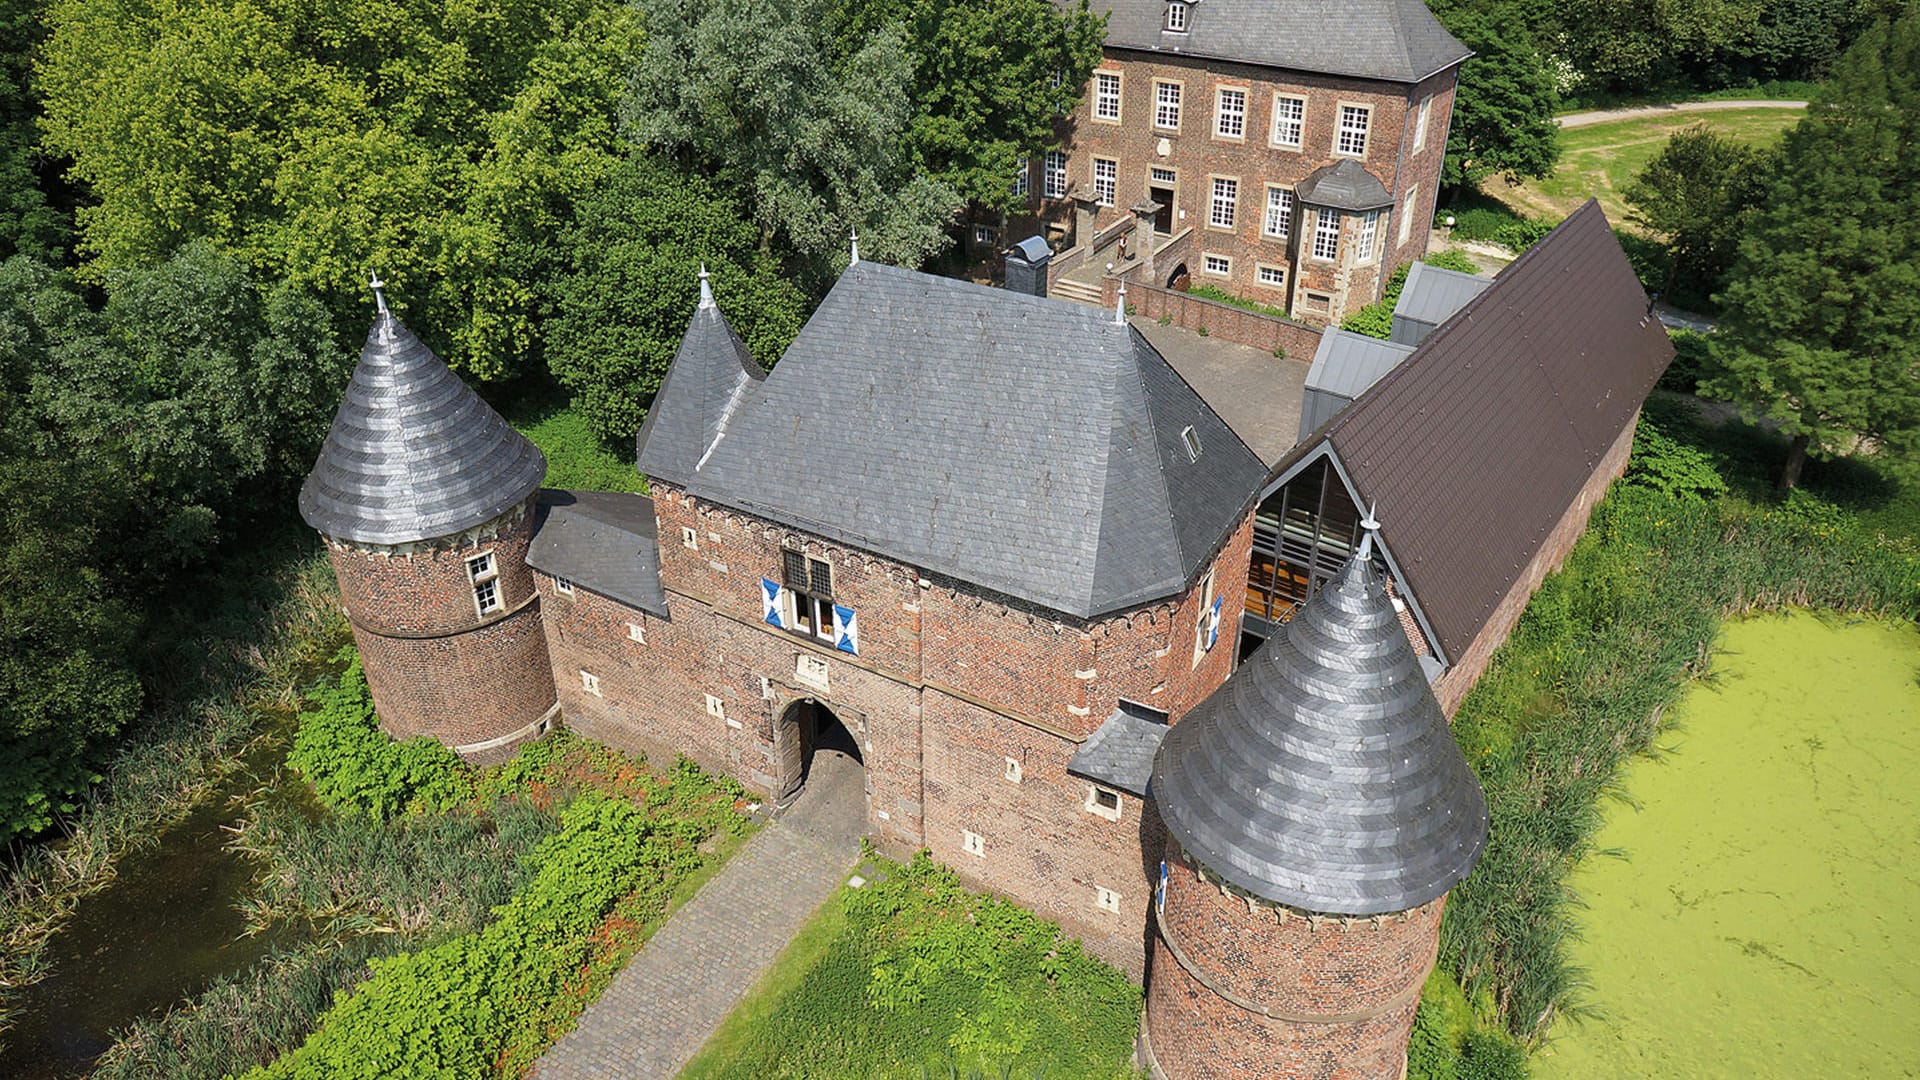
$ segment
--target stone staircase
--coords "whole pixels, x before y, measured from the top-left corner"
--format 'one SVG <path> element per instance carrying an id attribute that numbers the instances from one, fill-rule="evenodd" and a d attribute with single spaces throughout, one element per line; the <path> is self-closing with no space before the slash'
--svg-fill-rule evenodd
<path id="1" fill-rule="evenodd" d="M 1102 302 L 1101 290 L 1099 286 L 1064 277 L 1053 282 L 1049 287 L 1049 296 L 1056 298 L 1098 307 L 1104 306 Z"/>

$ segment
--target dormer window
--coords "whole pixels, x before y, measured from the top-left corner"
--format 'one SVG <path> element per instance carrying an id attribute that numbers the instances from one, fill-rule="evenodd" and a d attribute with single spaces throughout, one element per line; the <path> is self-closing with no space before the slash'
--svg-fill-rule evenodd
<path id="1" fill-rule="evenodd" d="M 1189 3 L 1176 1 L 1168 3 L 1166 17 L 1166 31 L 1174 33 L 1185 33 L 1188 29 Z"/>

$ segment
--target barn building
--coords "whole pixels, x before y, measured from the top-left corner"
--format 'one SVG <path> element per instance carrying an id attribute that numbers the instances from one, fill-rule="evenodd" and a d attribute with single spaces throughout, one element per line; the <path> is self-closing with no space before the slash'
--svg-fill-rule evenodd
<path id="1" fill-rule="evenodd" d="M 1346 1077 L 1396 1076 L 1444 892 L 1468 871 L 1484 839 L 1484 806 L 1444 722 L 1624 464 L 1638 409 L 1672 352 L 1598 206 L 1589 204 L 1503 273 L 1290 452 L 1265 462 L 1122 314 L 855 260 L 771 371 L 753 362 L 708 284 L 635 446 L 651 496 L 541 490 L 542 459 L 382 307 L 300 506 L 328 541 L 383 725 L 397 737 L 427 732 L 475 760 L 493 760 L 557 720 L 601 742 L 667 759 L 681 753 L 782 803 L 803 790 L 817 749 L 846 745 L 865 768 L 867 832 L 892 851 L 921 850 L 1066 927 L 1099 955 L 1150 984 L 1148 1038 L 1166 1077 L 1275 1075 L 1293 1055 L 1336 1053 Z M 1232 1015 L 1246 1039 L 1197 1051 L 1182 1033 Z M 1386 526 L 1370 533 L 1360 508 L 1377 505 Z"/>

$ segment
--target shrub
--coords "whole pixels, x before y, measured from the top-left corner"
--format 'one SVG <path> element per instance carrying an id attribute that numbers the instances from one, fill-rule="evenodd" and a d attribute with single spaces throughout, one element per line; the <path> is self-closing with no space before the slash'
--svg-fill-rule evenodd
<path id="1" fill-rule="evenodd" d="M 1680 393 L 1695 393 L 1701 381 L 1719 371 L 1712 358 L 1708 336 L 1696 332 L 1685 330 L 1672 330 L 1669 335 L 1675 348 L 1675 357 L 1658 383 L 1659 388 Z"/>
<path id="2" fill-rule="evenodd" d="M 444 812 L 473 796 L 473 772 L 450 749 L 425 735 L 397 743 L 379 729 L 365 675 L 357 654 L 349 647 L 337 657 L 348 662 L 338 679 L 325 682 L 310 695 L 310 704 L 301 714 L 289 763 L 309 781 L 323 802 L 336 810 L 386 819 L 403 812 Z"/>
<path id="3" fill-rule="evenodd" d="M 1464 1041 L 1456 1073 L 1457 1080 L 1526 1080 L 1528 1073 L 1525 1052 L 1519 1045 L 1498 1032 L 1483 1030 L 1476 1030 L 1468 1033 Z"/>
<path id="4" fill-rule="evenodd" d="M 1700 500 L 1723 494 L 1729 489 L 1710 456 L 1696 447 L 1676 441 L 1668 436 L 1649 418 L 1643 415 L 1636 431 L 1627 477 L 1628 482 L 1645 487 L 1677 499 Z"/>
<path id="5" fill-rule="evenodd" d="M 1495 243 L 1505 247 L 1517 254 L 1526 251 L 1555 228 L 1560 223 L 1534 219 L 1522 219 L 1505 224 L 1496 229 L 1491 239 Z"/>
<path id="6" fill-rule="evenodd" d="M 1381 299 L 1356 311 L 1341 323 L 1340 329 L 1385 340 L 1390 336 L 1393 311 L 1404 288 L 1410 267 L 1403 265 L 1392 273 L 1383 287 Z M 1479 267 L 1462 253 L 1447 251 L 1424 257 L 1421 261 L 1439 268 L 1479 274 Z"/>
<path id="7" fill-rule="evenodd" d="M 1290 318 L 1284 308 L 1241 297 L 1213 285 L 1199 284 L 1190 287 L 1187 294 L 1261 314 L 1284 319 Z"/>

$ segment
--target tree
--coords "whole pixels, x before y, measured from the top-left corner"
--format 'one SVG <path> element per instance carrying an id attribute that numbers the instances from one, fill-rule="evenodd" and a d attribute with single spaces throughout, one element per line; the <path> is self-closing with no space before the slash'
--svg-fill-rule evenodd
<path id="1" fill-rule="evenodd" d="M 830 38 L 837 43 L 860 43 L 890 26 L 900 27 L 914 60 L 911 96 L 914 110 L 905 141 L 908 156 L 917 170 L 950 186 L 967 202 L 1001 212 L 1014 212 L 1023 201 L 1013 195 L 1013 181 L 1021 163 L 1057 144 L 1060 117 L 1071 114 L 1102 51 L 1106 20 L 1091 13 L 1085 0 L 1074 6 L 1057 6 L 1047 0 L 834 0 L 828 22 Z"/>
<path id="2" fill-rule="evenodd" d="M 37 4 L 27 0 L 11 0 L 0 7 L 0 260 L 21 252 L 49 262 L 64 261 L 72 226 L 69 215 L 50 204 L 40 184 L 43 163 L 38 156 L 36 124 L 38 108 L 29 89 L 30 59 L 45 35 Z"/>
<path id="3" fill-rule="evenodd" d="M 1435 14 L 1475 55 L 1462 65 L 1443 167 L 1442 184 L 1450 188 L 1470 187 L 1495 174 L 1514 180 L 1550 176 L 1559 157 L 1558 129 L 1553 119 L 1560 101 L 1547 55 L 1530 40 L 1518 7 L 1504 4 L 1481 6 L 1463 2 L 1436 4 Z"/>
<path id="4" fill-rule="evenodd" d="M 649 43 L 631 72 L 631 92 L 625 112 L 627 132 L 635 142 L 672 154 L 683 166 L 712 177 L 751 204 L 767 245 L 778 239 L 811 262 L 817 277 L 846 262 L 849 233 L 858 228 L 863 254 L 883 261 L 915 267 L 951 242 L 945 228 L 962 202 L 951 185 L 916 173 L 904 146 L 912 115 L 913 60 L 897 27 L 878 29 L 841 55 L 825 32 L 825 0 L 761 3 L 750 0 L 641 0 Z"/>
<path id="5" fill-rule="evenodd" d="M 1766 192 L 1766 182 L 1774 166 L 1774 153 L 1723 137 L 1701 122 L 1674 134 L 1664 149 L 1629 184 L 1623 194 L 1633 207 L 1632 219 L 1666 237 L 1674 290 L 1703 297 L 1717 291 L 1737 255 L 1739 241 Z"/>
<path id="6" fill-rule="evenodd" d="M 73 159 L 71 175 L 88 185 L 97 203 L 79 212 L 83 276 L 90 282 L 165 259 L 195 238 L 210 239 L 254 270 L 318 295 L 341 317 L 365 312 L 368 271 L 376 270 L 391 283 L 390 299 L 444 356 L 484 379 L 510 375 L 539 350 L 538 321 L 548 277 L 559 263 L 549 239 L 568 223 L 573 199 L 592 188 L 613 161 L 620 72 L 639 34 L 633 12 L 615 0 L 491 0 L 475 5 L 406 0 L 385 4 L 309 4 L 294 0 L 55 0 L 47 13 L 52 30 L 40 67 L 46 144 Z"/>
<path id="7" fill-rule="evenodd" d="M 704 261 L 717 299 L 732 326 L 762 365 L 771 365 L 797 333 L 806 312 L 805 297 L 779 273 L 777 261 L 760 246 L 760 233 L 735 200 L 707 181 L 646 155 L 633 155 L 616 167 L 602 188 L 582 202 L 578 222 L 563 241 L 573 257 L 572 269 L 556 286 L 557 313 L 550 330 L 549 365 L 603 441 L 630 441 L 639 429 L 645 405 L 656 392 L 692 316 L 698 299 L 697 269 Z"/>
<path id="8" fill-rule="evenodd" d="M 1845 453 L 1857 439 L 1869 439 L 1890 462 L 1911 472 L 1920 467 L 1920 258 L 1920 75 L 1920 5 L 1909 1 L 1897 21 L 1879 20 L 1849 48 L 1800 123 L 1786 135 L 1774 183 L 1745 240 L 1720 300 L 1726 310 L 1713 349 L 1722 370 L 1705 388 L 1775 421 L 1793 440 L 1778 483 L 1784 490 L 1795 485 L 1806 457 Z"/>

